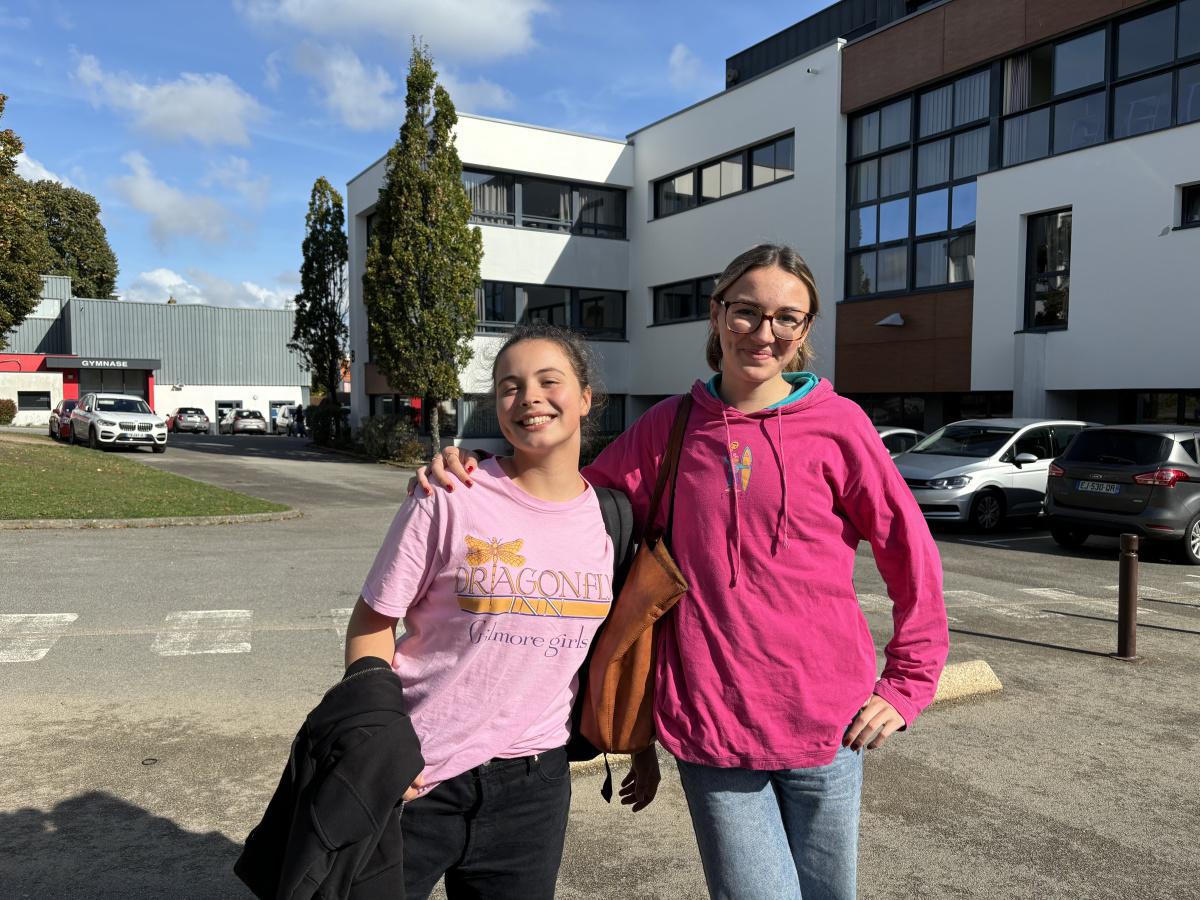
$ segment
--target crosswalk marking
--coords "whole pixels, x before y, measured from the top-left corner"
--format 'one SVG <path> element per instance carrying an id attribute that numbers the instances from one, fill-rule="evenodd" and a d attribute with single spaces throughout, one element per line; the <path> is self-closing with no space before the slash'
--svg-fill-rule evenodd
<path id="1" fill-rule="evenodd" d="M 246 653 L 251 651 L 250 630 L 252 610 L 200 610 L 175 612 L 168 615 L 163 628 L 157 632 L 151 649 L 162 656 Z"/>
<path id="2" fill-rule="evenodd" d="M 10 614 L 0 615 L 0 662 L 28 662 L 41 660 L 79 616 L 73 613 L 56 614 Z"/>
<path id="3" fill-rule="evenodd" d="M 865 610 L 882 611 L 887 611 L 892 608 L 892 604 L 889 598 L 881 594 L 869 593 L 858 594 L 859 605 Z"/>
<path id="4" fill-rule="evenodd" d="M 959 600 L 969 604 L 993 606 L 997 602 L 995 598 L 989 595 L 980 592 L 969 590 L 945 590 L 944 595 L 948 598 Z"/>
<path id="5" fill-rule="evenodd" d="M 1074 592 L 1051 588 L 1028 588 L 1021 589 L 1023 593 L 1048 599 L 1057 600 L 1074 600 L 1079 598 Z"/>
<path id="6" fill-rule="evenodd" d="M 346 638 L 346 634 L 349 617 L 353 611 L 352 607 L 348 608 L 334 608 L 329 610 L 329 615 L 340 643 L 344 643 Z"/>
<path id="7" fill-rule="evenodd" d="M 989 608 L 990 612 L 1006 617 L 1011 618 L 1025 620 L 1043 619 L 1050 618 L 1051 614 L 1031 607 L 1015 605 L 996 605 Z"/>
<path id="8" fill-rule="evenodd" d="M 1152 599 L 1158 598 L 1175 597 L 1180 596 L 1180 593 L 1144 585 L 1139 585 L 1138 590 L 1139 597 L 1140 596 Z M 1105 590 L 1114 591 L 1119 591 L 1120 584 L 1105 585 Z"/>

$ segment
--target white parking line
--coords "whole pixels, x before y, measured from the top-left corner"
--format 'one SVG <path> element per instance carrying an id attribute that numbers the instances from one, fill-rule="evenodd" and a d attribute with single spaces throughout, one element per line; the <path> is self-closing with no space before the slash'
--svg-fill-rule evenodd
<path id="1" fill-rule="evenodd" d="M 163 656 L 246 653 L 251 651 L 250 630 L 252 610 L 201 610 L 175 612 L 168 615 L 162 629 L 156 634 L 152 647 L 155 652 Z"/>
<path id="2" fill-rule="evenodd" d="M 1139 595 L 1150 599 L 1170 597 L 1179 597 L 1180 593 L 1165 590 L 1149 586 L 1139 585 L 1138 592 Z M 1104 590 L 1115 591 L 1119 591 L 1119 585 L 1106 585 Z"/>
<path id="3" fill-rule="evenodd" d="M 79 616 L 72 613 L 58 614 L 10 614 L 0 615 L 0 662 L 27 662 L 41 660 Z"/>

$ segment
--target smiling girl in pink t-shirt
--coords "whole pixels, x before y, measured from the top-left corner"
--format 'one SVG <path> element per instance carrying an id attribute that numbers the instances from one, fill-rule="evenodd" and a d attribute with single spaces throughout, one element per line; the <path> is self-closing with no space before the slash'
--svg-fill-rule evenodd
<path id="1" fill-rule="evenodd" d="M 492 369 L 498 418 L 514 456 L 486 460 L 473 475 L 473 490 L 415 495 L 402 504 L 366 580 L 347 629 L 346 665 L 368 656 L 387 658 L 403 684 L 406 705 L 427 764 L 407 795 L 402 814 L 406 892 L 410 899 L 427 897 L 443 874 L 448 897 L 475 896 L 529 900 L 553 897 L 571 794 L 566 749 L 578 671 L 613 599 L 613 547 L 606 531 L 595 492 L 579 473 L 580 428 L 593 403 L 588 348 L 577 336 L 553 326 L 523 326 L 502 346 Z M 638 756 L 622 794 L 638 810 L 652 799 L 658 783 L 657 759 L 652 751 Z M 397 641 L 394 628 L 403 617 L 405 634 Z"/>

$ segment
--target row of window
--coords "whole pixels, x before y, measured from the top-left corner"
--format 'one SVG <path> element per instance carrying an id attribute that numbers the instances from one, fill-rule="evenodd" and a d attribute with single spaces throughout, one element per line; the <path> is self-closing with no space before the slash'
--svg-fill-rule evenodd
<path id="1" fill-rule="evenodd" d="M 1082 35 L 1042 45 L 939 86 L 904 97 L 850 119 L 847 211 L 847 297 L 919 289 L 973 281 L 977 176 L 991 170 L 1200 119 L 1200 0 L 1184 0 L 1126 20 L 1113 22 Z M 1190 223 L 1186 196 L 1182 225 Z"/>
<path id="2" fill-rule="evenodd" d="M 457 421 L 461 426 L 458 432 L 459 436 L 465 438 L 499 438 L 503 437 L 496 414 L 495 399 L 489 394 L 466 394 L 459 401 L 459 413 Z M 599 435 L 616 435 L 625 430 L 625 395 L 610 394 L 605 398 L 606 402 L 589 415 L 589 420 Z"/>
<path id="3" fill-rule="evenodd" d="M 566 232 L 588 236 L 621 239 L 626 238 L 626 195 L 624 190 L 572 183 L 531 176 L 464 168 L 461 178 L 472 204 L 471 221 L 481 224 L 497 224 Z"/>
<path id="4" fill-rule="evenodd" d="M 625 292 L 609 290 L 541 285 L 525 285 L 508 282 L 484 280 L 476 291 L 477 333 L 499 333 L 510 330 L 516 323 L 547 323 L 577 329 L 593 340 L 623 340 L 625 336 Z"/>
<path id="5" fill-rule="evenodd" d="M 794 174 L 794 134 L 790 133 L 765 142 L 729 153 L 654 182 L 654 214 L 656 218 L 670 215 L 770 184 Z"/>

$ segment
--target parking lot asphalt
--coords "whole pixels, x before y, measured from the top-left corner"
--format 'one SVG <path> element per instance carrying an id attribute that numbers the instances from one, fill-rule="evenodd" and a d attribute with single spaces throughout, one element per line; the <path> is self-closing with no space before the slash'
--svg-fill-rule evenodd
<path id="1" fill-rule="evenodd" d="M 11 897 L 248 897 L 229 870 L 241 840 L 262 813 L 302 717 L 340 673 L 343 622 L 404 490 L 407 472 L 312 450 L 304 440 L 283 437 L 173 436 L 166 455 L 137 454 L 138 461 L 298 507 L 305 516 L 286 522 L 117 532 L 0 532 L 0 753 L 0 895 Z M 1077 554 L 1061 551 L 1039 528 L 1024 524 L 988 538 L 940 528 L 953 661 L 985 658 L 1005 685 L 1001 694 L 933 706 L 910 730 L 867 758 L 861 841 L 861 898 L 957 897 L 1198 898 L 1195 845 L 1200 835 L 1200 757 L 1193 685 L 1200 679 L 1200 571 L 1161 561 L 1142 565 L 1138 663 L 1115 662 L 1116 542 L 1095 540 Z M 602 803 L 598 776 L 578 777 L 559 898 L 688 898 L 704 896 L 703 879 L 677 778 L 667 760 L 660 799 L 638 816 Z M 860 549 L 856 581 L 865 614 L 881 649 L 890 632 L 889 603 L 868 549 Z"/>

